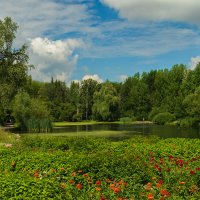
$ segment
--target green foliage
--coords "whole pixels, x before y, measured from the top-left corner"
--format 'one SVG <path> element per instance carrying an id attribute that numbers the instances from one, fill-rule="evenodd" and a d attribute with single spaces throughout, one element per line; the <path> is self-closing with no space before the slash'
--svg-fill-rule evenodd
<path id="1" fill-rule="evenodd" d="M 154 116 L 153 121 L 155 123 L 160 124 L 158 125 L 163 125 L 170 122 L 174 121 L 176 118 L 174 117 L 176 116 L 168 112 L 163 112 L 165 113 L 160 113 Z"/>
<path id="2" fill-rule="evenodd" d="M 91 199 L 98 200 L 103 198 L 108 199 L 136 199 L 141 200 L 148 199 L 148 195 L 152 195 L 154 199 L 187 199 L 199 200 L 200 196 L 199 189 L 200 185 L 199 181 L 200 169 L 199 147 L 200 143 L 199 139 L 171 139 L 161 140 L 156 137 L 134 137 L 128 140 L 119 142 L 113 142 L 104 139 L 80 138 L 65 138 L 41 136 L 35 137 L 23 136 L 20 143 L 11 149 L 1 148 L 0 153 L 1 162 L 0 169 L 0 198 L 4 199 Z"/>
<path id="3" fill-rule="evenodd" d="M 197 118 L 191 117 L 187 117 L 185 118 L 180 120 L 180 127 L 194 127 L 199 125 L 199 119 Z"/>
<path id="4" fill-rule="evenodd" d="M 136 121 L 136 118 L 135 117 L 129 118 L 131 117 L 122 117 L 121 119 L 120 117 L 120 122 L 125 123 L 130 123 Z"/>
<path id="5" fill-rule="evenodd" d="M 110 82 L 106 82 L 101 88 L 99 92 L 95 92 L 94 95 L 94 102 L 92 110 L 93 112 L 94 119 L 102 121 L 114 121 L 118 119 L 119 115 L 119 103 L 120 101 L 116 90 Z"/>
<path id="6" fill-rule="evenodd" d="M 41 100 L 35 99 L 31 99 L 29 95 L 25 92 L 22 91 L 17 94 L 14 98 L 12 108 L 13 106 L 13 114 L 14 118 L 22 130 L 27 130 L 31 132 L 47 132 L 51 131 L 52 127 L 50 116 L 46 106 L 45 105 Z"/>
<path id="7" fill-rule="evenodd" d="M 27 49 L 26 45 L 21 46 L 23 47 L 18 48 L 14 48 L 13 45 L 18 26 L 17 25 L 16 23 L 11 20 L 11 18 L 7 17 L 3 20 L 0 20 L 0 117 L 0 123 L 3 123 L 11 117 L 10 114 L 11 114 L 10 103 L 11 102 L 13 97 L 20 89 L 25 87 L 28 79 L 28 73 L 27 75 L 28 70 L 31 66 L 28 65 L 28 60 Z"/>

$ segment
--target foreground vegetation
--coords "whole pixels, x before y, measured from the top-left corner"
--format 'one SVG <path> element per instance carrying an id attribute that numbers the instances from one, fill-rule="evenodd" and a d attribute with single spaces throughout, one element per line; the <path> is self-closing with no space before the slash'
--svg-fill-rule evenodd
<path id="1" fill-rule="evenodd" d="M 143 199 L 175 199 L 179 200 L 184 199 L 200 199 L 200 139 L 170 139 L 162 140 L 156 137 L 145 137 L 135 136 L 128 140 L 113 142 L 107 139 L 86 137 L 59 137 L 30 136 L 21 136 L 16 142 L 16 137 L 12 136 L 12 146 L 0 146 L 0 199 L 90 199 L 92 200 L 99 199 L 103 200 L 108 199 Z"/>

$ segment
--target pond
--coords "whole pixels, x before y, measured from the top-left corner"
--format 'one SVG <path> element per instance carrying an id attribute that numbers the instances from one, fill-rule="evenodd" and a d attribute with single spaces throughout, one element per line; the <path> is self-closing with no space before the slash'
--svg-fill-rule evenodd
<path id="1" fill-rule="evenodd" d="M 190 128 L 180 128 L 172 126 L 160 126 L 152 124 L 93 124 L 91 125 L 68 125 L 61 127 L 57 127 L 53 129 L 53 132 L 57 134 L 65 133 L 66 135 L 69 134 L 74 135 L 76 132 L 79 136 L 85 134 L 90 136 L 99 133 L 98 136 L 103 135 L 101 136 L 105 135 L 102 133 L 107 133 L 106 137 L 112 136 L 110 137 L 130 137 L 134 135 L 146 135 L 144 136 L 152 135 L 156 135 L 162 138 L 200 138 L 200 129 Z M 108 133 L 113 133 L 111 134 Z"/>

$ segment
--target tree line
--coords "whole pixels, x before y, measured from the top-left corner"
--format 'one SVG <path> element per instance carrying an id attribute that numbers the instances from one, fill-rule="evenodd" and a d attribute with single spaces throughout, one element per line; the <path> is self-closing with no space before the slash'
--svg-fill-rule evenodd
<path id="1" fill-rule="evenodd" d="M 101 83 L 91 79 L 85 80 L 78 82 L 72 82 L 69 86 L 64 82 L 52 79 L 51 81 L 46 83 L 33 80 L 28 74 L 28 69 L 34 67 L 29 65 L 28 60 L 27 47 L 24 45 L 17 49 L 13 49 L 13 43 L 17 29 L 17 24 L 8 17 L 0 21 L 0 123 L 2 124 L 10 120 L 17 122 L 22 127 L 37 130 L 41 127 L 50 127 L 50 121 L 71 121 L 94 120 L 102 121 L 131 120 L 150 120 L 159 124 L 172 123 L 182 126 L 198 126 L 200 121 L 200 63 L 192 70 L 181 64 L 174 65 L 170 69 L 156 70 L 152 70 L 149 72 L 137 73 L 129 77 L 123 82 L 112 82 L 108 81 Z"/>

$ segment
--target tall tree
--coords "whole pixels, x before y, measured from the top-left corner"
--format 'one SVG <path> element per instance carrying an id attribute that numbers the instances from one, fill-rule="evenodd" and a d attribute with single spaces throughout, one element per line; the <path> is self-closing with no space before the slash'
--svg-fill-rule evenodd
<path id="1" fill-rule="evenodd" d="M 16 23 L 11 20 L 11 18 L 7 17 L 3 20 L 0 20 L 0 109 L 1 113 L 0 116 L 0 120 L 1 122 L 5 121 L 7 117 L 9 117 L 11 110 L 10 112 L 10 107 L 9 105 L 12 99 L 18 91 L 26 85 L 28 77 L 28 71 L 29 67 L 31 67 L 28 63 L 27 47 L 24 44 L 22 47 L 18 48 L 14 48 L 13 45 L 14 40 L 16 36 L 17 29 L 18 27 Z"/>

